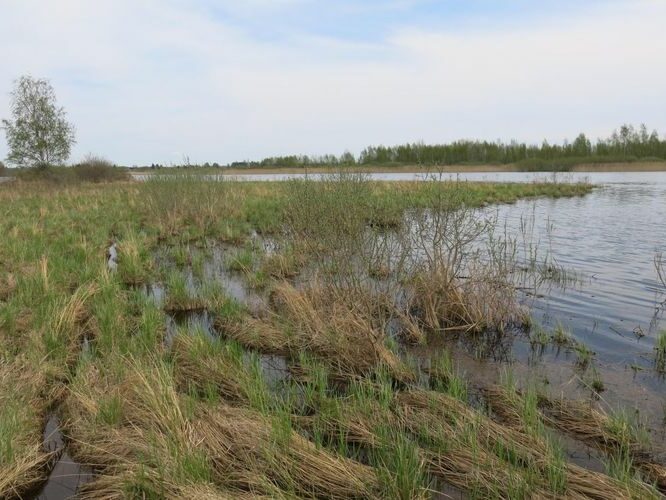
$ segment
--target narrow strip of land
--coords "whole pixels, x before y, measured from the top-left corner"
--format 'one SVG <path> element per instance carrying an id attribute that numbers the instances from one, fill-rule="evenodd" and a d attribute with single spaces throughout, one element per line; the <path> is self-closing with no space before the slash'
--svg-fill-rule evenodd
<path id="1" fill-rule="evenodd" d="M 143 170 L 137 173 L 143 175 L 155 173 L 184 173 L 182 172 L 209 174 L 234 175 L 298 174 L 309 173 L 334 173 L 342 171 L 353 173 L 486 173 L 513 172 L 523 172 L 528 171 L 513 164 L 499 165 L 484 164 L 486 165 L 453 165 L 439 166 L 405 165 L 394 166 L 386 165 L 371 165 L 344 167 L 324 167 L 292 168 L 276 167 L 254 168 L 209 168 L 203 167 L 181 168 L 163 168 L 156 170 Z M 634 162 L 587 164 L 577 165 L 566 171 L 579 172 L 656 172 L 666 171 L 666 162 Z"/>

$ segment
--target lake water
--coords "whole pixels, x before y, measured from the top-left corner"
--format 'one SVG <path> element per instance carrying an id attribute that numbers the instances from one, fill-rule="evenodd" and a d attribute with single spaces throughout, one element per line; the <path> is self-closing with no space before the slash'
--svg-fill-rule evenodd
<path id="1" fill-rule="evenodd" d="M 517 182 L 521 183 L 540 182 L 590 182 L 596 184 L 639 183 L 666 182 L 666 172 L 597 172 L 593 173 L 583 172 L 475 172 L 434 174 L 398 172 L 396 173 L 374 173 L 364 174 L 369 180 L 386 181 L 406 181 L 439 179 L 448 181 L 455 180 L 477 182 Z M 282 174 L 205 175 L 201 177 L 211 180 L 265 181 L 284 181 L 294 179 L 304 179 L 319 180 L 331 177 L 336 174 L 319 174 L 290 173 Z M 149 174 L 132 174 L 136 180 L 144 181 L 153 178 L 171 178 L 171 175 Z"/>
<path id="2" fill-rule="evenodd" d="M 655 267 L 655 255 L 666 252 L 666 174 L 602 174 L 612 182 L 604 182 L 590 194 L 583 197 L 524 201 L 496 208 L 500 223 L 504 222 L 515 233 L 525 220 L 534 221 L 534 238 L 542 252 L 547 251 L 558 265 L 577 274 L 578 280 L 564 287 L 552 286 L 538 291 L 545 296 L 534 300 L 534 316 L 550 326 L 560 321 L 604 359 L 612 362 L 642 365 L 653 357 L 654 338 L 663 327 L 663 303 L 666 298 L 666 288 L 660 283 Z M 598 185 L 600 174 L 590 180 Z"/>

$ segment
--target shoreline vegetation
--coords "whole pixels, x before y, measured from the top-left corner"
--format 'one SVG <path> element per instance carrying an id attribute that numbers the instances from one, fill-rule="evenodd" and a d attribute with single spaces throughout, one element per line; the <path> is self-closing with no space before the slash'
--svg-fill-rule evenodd
<path id="1" fill-rule="evenodd" d="M 427 178 L 450 174 L 483 173 L 502 173 L 537 172 L 542 170 L 525 170 L 514 165 L 468 165 L 424 166 L 414 165 L 329 167 L 325 166 L 313 167 L 273 167 L 245 168 L 192 166 L 188 167 L 168 167 L 157 169 L 131 169 L 115 166 L 103 159 L 98 163 L 83 162 L 72 167 L 53 166 L 37 169 L 0 169 L 0 179 L 15 179 L 25 182 L 43 182 L 62 185 L 71 185 L 89 182 L 96 183 L 128 181 L 133 179 L 166 176 L 170 177 L 209 176 L 232 177 L 236 176 L 310 174 L 418 174 Z M 587 164 L 572 165 L 567 171 L 555 170 L 552 173 L 651 172 L 666 172 L 666 161 L 637 161 L 629 162 Z"/>
<path id="2" fill-rule="evenodd" d="M 415 173 L 422 174 L 455 173 L 489 173 L 512 172 L 536 172 L 545 170 L 527 170 L 517 165 L 468 165 L 460 164 L 441 166 L 406 165 L 383 166 L 379 165 L 367 165 L 342 167 L 336 166 L 296 167 L 277 167 L 273 166 L 257 167 L 167 167 L 156 170 L 152 169 L 130 169 L 129 173 L 137 175 L 176 175 L 180 174 L 205 175 L 255 175 L 278 174 L 334 174 L 342 172 L 353 173 Z M 563 172 L 659 172 L 666 171 L 666 160 L 662 161 L 644 161 L 605 163 L 586 163 L 574 164 L 567 170 L 552 170 Z"/>
<path id="3" fill-rule="evenodd" d="M 25 181 L 0 187 L 0 229 L 7 237 L 0 240 L 0 498 L 18 498 L 39 493 L 62 456 L 94 471 L 78 491 L 78 498 L 430 498 L 439 494 L 461 494 L 474 498 L 659 498 L 666 487 L 666 468 L 658 459 L 643 421 L 598 397 L 603 388 L 593 354 L 564 331 L 539 331 L 538 342 L 579 353 L 580 360 L 572 368 L 581 380 L 596 379 L 567 397 L 541 380 L 517 379 L 507 366 L 493 383 L 484 386 L 459 367 L 458 341 L 481 355 L 516 338 L 536 338 L 536 328 L 517 298 L 517 277 L 539 277 L 540 261 L 517 261 L 512 240 L 497 239 L 493 220 L 480 220 L 475 207 L 539 196 L 584 196 L 594 188 L 588 184 L 509 184 L 441 182 L 373 182 L 361 175 L 341 174 L 325 181 L 253 182 L 209 182 L 194 177 L 164 178 L 142 182 L 77 183 L 69 186 Z M 54 450 L 45 448 L 45 422 L 59 422 L 64 444 Z M 570 445 L 593 458 L 581 465 L 570 458 Z"/>

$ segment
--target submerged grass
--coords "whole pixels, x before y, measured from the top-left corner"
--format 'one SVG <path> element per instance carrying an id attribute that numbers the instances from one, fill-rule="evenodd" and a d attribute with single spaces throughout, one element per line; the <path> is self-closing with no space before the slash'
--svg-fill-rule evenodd
<path id="1" fill-rule="evenodd" d="M 532 390 L 520 392 L 513 387 L 491 386 L 484 389 L 484 395 L 494 412 L 509 425 L 516 427 L 529 426 L 531 422 L 536 422 L 539 426 L 551 428 L 570 436 L 604 453 L 609 475 L 615 478 L 632 491 L 641 482 L 657 486 L 662 492 L 666 490 L 666 467 L 656 457 L 658 451 L 651 447 L 647 429 L 637 420 L 636 415 L 630 415 L 625 411 L 606 412 L 599 408 L 595 408 L 591 402 L 572 401 L 561 398 L 550 398 L 543 393 Z M 526 407 L 531 408 L 527 415 L 523 412 Z"/>
<path id="2" fill-rule="evenodd" d="M 655 348 L 655 366 L 657 370 L 661 373 L 666 373 L 666 330 L 659 333 L 656 343 Z"/>

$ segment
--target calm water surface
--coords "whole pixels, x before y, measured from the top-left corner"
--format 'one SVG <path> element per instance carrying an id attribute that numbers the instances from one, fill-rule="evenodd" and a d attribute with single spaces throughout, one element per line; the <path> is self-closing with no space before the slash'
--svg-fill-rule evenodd
<path id="1" fill-rule="evenodd" d="M 612 174 L 589 174 L 590 181 L 601 186 L 584 197 L 524 201 L 495 208 L 500 224 L 506 224 L 509 234 L 522 235 L 521 226 L 531 226 L 531 243 L 537 245 L 541 254 L 548 253 L 555 263 L 576 276 L 576 281 L 565 285 L 540 286 L 538 298 L 533 299 L 534 317 L 545 325 L 563 324 L 608 362 L 643 365 L 652 359 L 654 340 L 659 331 L 665 328 L 663 306 L 666 299 L 666 288 L 659 282 L 654 263 L 655 255 L 666 250 L 666 173 Z"/>

